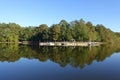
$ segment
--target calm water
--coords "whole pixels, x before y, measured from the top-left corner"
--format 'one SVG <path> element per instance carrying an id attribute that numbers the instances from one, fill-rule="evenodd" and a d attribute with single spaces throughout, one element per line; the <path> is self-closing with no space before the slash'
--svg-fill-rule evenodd
<path id="1" fill-rule="evenodd" d="M 1 44 L 0 47 L 0 80 L 120 80 L 120 46 L 112 45 L 107 45 L 96 47 L 34 47 L 36 46 L 14 45 L 15 44 L 9 45 Z"/>

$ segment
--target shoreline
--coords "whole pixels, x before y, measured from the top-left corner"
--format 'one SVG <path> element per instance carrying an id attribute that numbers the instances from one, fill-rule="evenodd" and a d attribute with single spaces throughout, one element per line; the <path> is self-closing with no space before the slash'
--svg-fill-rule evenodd
<path id="1" fill-rule="evenodd" d="M 1 43 L 5 44 L 3 43 L 8 44 L 19 44 L 32 45 L 46 46 L 100 46 L 100 45 L 105 43 L 103 42 L 45 42 L 31 41 L 23 41 L 19 42 L 0 42 Z"/>

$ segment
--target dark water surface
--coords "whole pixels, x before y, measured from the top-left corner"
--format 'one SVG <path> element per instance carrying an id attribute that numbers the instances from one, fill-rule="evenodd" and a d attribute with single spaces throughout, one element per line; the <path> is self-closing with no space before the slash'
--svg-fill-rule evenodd
<path id="1" fill-rule="evenodd" d="M 34 47 L 36 46 L 14 45 L 15 44 L 9 45 L 1 44 L 0 47 L 0 80 L 120 80 L 120 46 L 112 45 L 106 45 L 94 47 Z"/>

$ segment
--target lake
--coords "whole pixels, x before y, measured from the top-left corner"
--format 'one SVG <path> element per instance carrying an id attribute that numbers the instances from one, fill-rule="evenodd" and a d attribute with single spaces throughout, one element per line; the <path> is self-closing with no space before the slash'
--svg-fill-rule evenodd
<path id="1" fill-rule="evenodd" d="M 120 46 L 118 45 L 105 45 L 93 47 L 50 47 L 30 46 L 25 45 L 9 44 L 1 44 L 0 47 L 0 80 L 120 80 Z"/>

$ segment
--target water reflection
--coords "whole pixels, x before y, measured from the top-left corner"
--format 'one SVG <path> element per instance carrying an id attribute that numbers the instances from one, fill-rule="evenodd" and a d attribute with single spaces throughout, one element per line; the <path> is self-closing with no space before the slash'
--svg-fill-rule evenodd
<path id="1" fill-rule="evenodd" d="M 82 69 L 83 68 L 87 65 L 91 65 L 92 64 L 94 60 L 99 61 L 97 62 L 105 60 L 106 58 L 110 56 L 115 52 L 119 52 L 120 50 L 120 46 L 114 45 L 105 45 L 94 47 L 43 47 L 29 46 L 25 45 L 11 44 L 1 44 L 0 47 L 0 61 L 2 62 L 6 61 L 9 62 L 13 62 L 17 61 L 21 58 L 33 59 L 37 59 L 42 62 L 44 62 L 48 60 L 50 60 L 54 62 L 59 64 L 62 67 L 64 67 L 68 65 L 68 64 L 74 67 L 78 68 L 78 67 Z"/>

